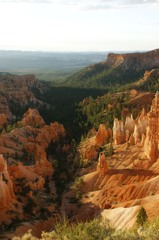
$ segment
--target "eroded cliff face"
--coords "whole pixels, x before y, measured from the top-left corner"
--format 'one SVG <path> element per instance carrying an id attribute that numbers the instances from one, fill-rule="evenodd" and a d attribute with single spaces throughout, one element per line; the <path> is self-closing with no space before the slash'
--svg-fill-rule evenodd
<path id="1" fill-rule="evenodd" d="M 96 147 L 97 152 L 96 161 L 92 161 L 92 166 L 85 166 L 80 170 L 79 175 L 84 180 L 81 189 L 80 209 L 68 200 L 75 196 L 72 189 L 64 194 L 63 205 L 63 210 L 70 216 L 72 221 L 81 220 L 86 220 L 99 214 L 103 217 L 109 220 L 111 225 L 119 229 L 130 228 L 135 224 L 137 215 L 140 207 L 144 206 L 148 215 L 149 219 L 159 215 L 159 193 L 158 189 L 159 179 L 159 157 L 158 153 L 159 139 L 158 135 L 159 129 L 159 95 L 157 92 L 152 103 L 151 109 L 147 114 L 144 108 L 140 114 L 135 120 L 132 116 L 128 116 L 124 122 L 117 119 L 114 120 L 113 135 L 113 152 L 109 156 L 108 151 L 111 145 L 104 140 L 99 150 L 97 146 L 96 136 L 99 134 L 95 132 L 93 137 L 89 138 L 81 144 L 80 154 L 92 146 Z M 105 134 L 102 139 L 106 139 L 107 135 L 107 131 L 103 130 L 103 134 Z"/>
<path id="2" fill-rule="evenodd" d="M 35 89 L 41 93 L 44 93 L 46 90 L 46 85 L 36 80 L 35 75 L 1 75 L 0 78 L 0 87 L 1 91 L 0 96 L 0 112 L 6 115 L 9 120 L 13 119 L 15 112 L 18 108 L 24 108 L 28 106 L 36 107 L 45 105 L 45 103 L 36 98 L 33 90 Z"/>
<path id="3" fill-rule="evenodd" d="M 29 221 L 36 217 L 36 218 L 41 219 L 46 218 L 51 215 L 52 212 L 56 212 L 55 208 L 57 207 L 55 202 L 56 194 L 56 189 L 52 176 L 54 172 L 53 163 L 53 159 L 48 158 L 47 150 L 52 142 L 58 147 L 58 142 L 65 138 L 66 132 L 62 124 L 52 123 L 47 126 L 37 110 L 33 109 L 29 109 L 24 115 L 21 121 L 18 122 L 10 132 L 1 133 L 0 138 L 0 161 L 0 221 L 3 225 L 4 231 L 10 224 L 14 224 L 14 220 L 23 221 L 24 219 Z M 63 148 L 59 146 L 59 154 L 67 150 L 65 145 Z"/>
<path id="4" fill-rule="evenodd" d="M 109 66 L 114 67 L 121 66 L 124 70 L 131 68 L 138 72 L 142 70 L 146 70 L 158 68 L 159 66 L 159 49 L 157 49 L 155 50 L 143 53 L 135 53 L 121 54 L 117 54 L 111 53 L 109 54 L 106 62 L 105 63 Z"/>

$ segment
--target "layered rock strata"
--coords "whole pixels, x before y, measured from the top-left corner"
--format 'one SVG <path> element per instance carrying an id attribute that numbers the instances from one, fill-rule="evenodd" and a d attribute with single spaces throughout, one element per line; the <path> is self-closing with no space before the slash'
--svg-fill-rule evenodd
<path id="1" fill-rule="evenodd" d="M 25 75 L 15 75 L 10 74 L 6 75 L 1 75 L 0 78 L 0 113 L 2 113 L 6 115 L 9 120 L 12 120 L 14 117 L 14 110 L 18 109 L 18 107 L 20 108 L 24 108 L 27 106 L 33 106 L 31 107 L 37 106 L 35 107 L 46 105 L 46 104 L 38 99 L 34 94 L 34 90 L 39 91 L 37 92 L 44 93 L 46 90 L 46 85 L 36 80 L 35 75 L 31 74 Z"/>
<path id="2" fill-rule="evenodd" d="M 140 115 L 135 121 L 131 115 L 131 118 L 127 116 L 125 123 L 124 122 L 117 119 L 114 120 L 113 133 L 114 144 L 116 145 L 121 144 L 128 142 L 132 145 L 141 144 L 144 148 L 145 153 L 147 156 L 151 161 L 155 161 L 158 157 L 158 152 L 159 138 L 158 134 L 159 130 L 159 93 L 157 92 L 153 101 L 152 102 L 151 110 L 147 114 L 144 108 Z"/>

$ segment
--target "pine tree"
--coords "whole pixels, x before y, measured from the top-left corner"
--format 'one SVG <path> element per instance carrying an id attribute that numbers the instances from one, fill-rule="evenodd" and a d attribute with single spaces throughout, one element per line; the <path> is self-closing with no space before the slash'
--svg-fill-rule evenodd
<path id="1" fill-rule="evenodd" d="M 147 221 L 148 217 L 145 209 L 143 208 L 145 207 L 141 207 L 137 215 L 137 220 L 136 221 L 139 226 L 143 226 L 146 221 Z"/>
<path id="2" fill-rule="evenodd" d="M 114 152 L 113 145 L 112 146 L 112 142 L 111 140 L 108 150 L 108 156 L 112 156 Z"/>

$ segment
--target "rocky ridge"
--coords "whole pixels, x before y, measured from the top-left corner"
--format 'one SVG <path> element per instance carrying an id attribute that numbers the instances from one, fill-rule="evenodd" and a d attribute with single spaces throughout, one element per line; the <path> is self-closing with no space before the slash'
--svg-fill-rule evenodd
<path id="1" fill-rule="evenodd" d="M 144 70 L 155 69 L 159 67 L 159 49 L 154 49 L 156 50 L 151 50 L 153 51 L 139 53 L 139 52 L 134 53 L 120 54 L 116 54 L 112 53 L 108 54 L 107 61 L 106 60 L 105 64 L 112 67 L 116 67 L 120 65 L 123 69 L 128 69 L 131 67 L 133 70 L 138 71 Z"/>
<path id="2" fill-rule="evenodd" d="M 81 71 L 69 77 L 65 83 L 68 86 L 83 87 L 92 88 L 96 87 L 100 88 L 104 88 L 110 91 L 116 87 L 120 87 L 126 88 L 125 84 L 136 87 L 141 88 L 139 89 L 144 90 L 146 82 L 150 80 L 150 79 L 145 78 L 147 72 L 155 72 L 150 76 L 153 76 L 155 82 L 157 82 L 157 74 L 155 73 L 159 68 L 159 49 L 155 49 L 155 50 L 144 52 L 129 53 L 123 54 L 109 53 L 107 57 L 106 61 L 92 65 L 87 67 Z"/>
<path id="3" fill-rule="evenodd" d="M 34 92 L 35 89 L 41 93 L 41 94 L 45 92 L 47 88 L 45 84 L 36 80 L 35 75 L 32 74 L 28 75 L 13 75 L 9 74 L 11 75 L 0 75 L 0 113 L 2 113 L 6 115 L 6 116 L 9 120 L 13 120 L 15 116 L 16 113 L 20 108 L 25 109 L 29 106 L 35 107 L 47 105 L 47 104 L 36 98 Z"/>

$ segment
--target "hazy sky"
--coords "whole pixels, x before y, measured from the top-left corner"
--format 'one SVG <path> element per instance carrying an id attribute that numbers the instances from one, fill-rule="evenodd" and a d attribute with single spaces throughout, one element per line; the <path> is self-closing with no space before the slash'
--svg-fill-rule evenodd
<path id="1" fill-rule="evenodd" d="M 159 0 L 0 0 L 0 49 L 27 50 L 60 51 L 102 51 L 125 50 L 147 50 L 159 48 Z"/>

